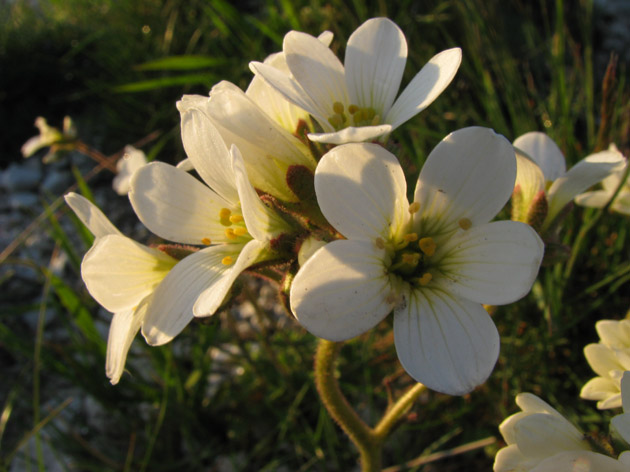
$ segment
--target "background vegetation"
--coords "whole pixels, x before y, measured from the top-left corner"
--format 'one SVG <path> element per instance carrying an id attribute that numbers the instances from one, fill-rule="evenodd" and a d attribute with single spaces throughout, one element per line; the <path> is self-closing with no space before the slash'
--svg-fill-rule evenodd
<path id="1" fill-rule="evenodd" d="M 4 167 L 18 158 L 20 145 L 35 132 L 31 122 L 40 114 L 56 126 L 67 113 L 75 119 L 82 139 L 109 155 L 157 130 L 159 134 L 144 148 L 150 156 L 174 163 L 183 157 L 174 102 L 186 93 L 207 94 L 213 83 L 228 79 L 244 89 L 252 77 L 246 64 L 281 49 L 282 36 L 292 28 L 315 34 L 327 29 L 335 33 L 333 48 L 341 55 L 349 34 L 370 16 L 388 16 L 406 33 L 410 53 L 404 83 L 437 51 L 460 45 L 464 59 L 456 79 L 437 101 L 392 136 L 412 179 L 429 151 L 449 132 L 470 125 L 490 126 L 511 140 L 530 130 L 544 130 L 562 147 L 569 165 L 614 141 L 627 157 L 630 121 L 626 64 L 620 59 L 613 78 L 602 84 L 610 52 L 604 44 L 608 19 L 589 1 L 527 1 L 439 0 L 380 2 L 329 0 L 251 0 L 29 1 L 19 0 L 0 5 L 0 130 L 0 164 Z M 266 471 L 353 470 L 356 453 L 320 405 L 310 373 L 316 340 L 277 308 L 272 290 L 257 280 L 244 278 L 223 311 L 209 320 L 192 324 L 167 347 L 149 348 L 138 338 L 130 355 L 129 371 L 115 388 L 104 377 L 105 331 L 110 318 L 88 295 L 80 279 L 78 265 L 91 239 L 64 210 L 43 217 L 36 231 L 52 242 L 49 260 L 34 260 L 15 251 L 0 264 L 0 470 L 117 470 L 262 470 Z M 525 390 L 539 395 L 592 435 L 606 434 L 612 411 L 596 411 L 594 403 L 578 400 L 579 389 L 593 375 L 582 354 L 583 346 L 597 340 L 594 325 L 598 319 L 624 317 L 630 305 L 629 218 L 575 207 L 558 236 L 569 249 L 572 258 L 544 267 L 531 294 L 519 303 L 498 309 L 493 315 L 502 337 L 501 357 L 489 382 L 465 397 L 451 397 L 430 392 L 423 396 L 387 444 L 384 463 L 393 465 L 491 437 L 481 449 L 425 464 L 403 466 L 391 470 L 490 470 L 495 451 L 502 445 L 496 426 L 516 409 L 513 396 Z M 412 382 L 397 361 L 387 320 L 376 330 L 345 345 L 340 370 L 342 388 L 365 418 L 377 420 L 389 400 Z M 26 268 L 36 274 L 29 299 L 16 299 L 11 290 L 17 270 Z M 94 191 L 111 192 L 111 207 L 127 204 L 110 190 L 111 176 L 104 173 L 89 183 Z M 127 211 L 108 211 L 122 228 L 143 236 Z M 62 253 L 67 255 L 66 264 L 53 266 Z M 91 191 L 80 178 L 83 193 Z"/>

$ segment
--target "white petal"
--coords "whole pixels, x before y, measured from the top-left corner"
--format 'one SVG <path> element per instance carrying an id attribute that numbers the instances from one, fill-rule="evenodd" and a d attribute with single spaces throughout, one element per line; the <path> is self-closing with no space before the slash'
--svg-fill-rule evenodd
<path id="1" fill-rule="evenodd" d="M 433 257 L 437 260 L 439 276 L 434 274 L 435 283 L 447 291 L 451 291 L 459 296 L 480 303 L 499 305 L 510 303 L 523 297 L 529 292 L 538 272 L 544 251 L 544 244 L 538 235 L 529 225 L 513 221 L 497 221 L 456 233 Z"/>
<path id="2" fill-rule="evenodd" d="M 227 255 L 237 256 L 240 245 L 222 245 L 209 247 L 184 258 L 176 265 L 157 288 L 150 302 L 145 320 L 142 329 L 142 333 L 148 343 L 152 345 L 161 345 L 167 343 L 180 333 L 193 318 L 193 307 L 196 301 L 205 290 L 218 282 L 229 268 L 221 263 L 222 259 Z"/>
<path id="3" fill-rule="evenodd" d="M 109 311 L 115 313 L 133 308 L 139 304 L 141 300 L 151 293 L 177 261 L 171 257 L 156 249 L 150 248 L 123 236 L 117 235 L 107 235 L 98 239 L 84 257 L 81 267 L 82 277 L 91 295 L 104 307 Z"/>
<path id="4" fill-rule="evenodd" d="M 217 269 L 217 276 L 212 279 L 212 283 L 201 293 L 196 302 L 193 309 L 194 316 L 203 317 L 212 315 L 219 308 L 237 277 L 246 269 L 252 265 L 264 259 L 264 252 L 267 246 L 265 242 L 256 240 L 251 240 L 240 251 L 240 253 L 230 253 L 227 248 L 223 250 L 225 255 L 229 255 L 236 260 L 233 265 L 223 266 Z"/>
<path id="5" fill-rule="evenodd" d="M 395 311 L 394 324 L 395 343 L 398 356 L 405 370 L 417 381 L 434 390 L 452 395 L 462 395 L 471 391 L 486 380 L 492 371 L 498 357 L 500 340 L 496 327 L 488 314 L 480 304 L 453 297 L 442 291 L 423 290 L 412 292 L 406 306 Z"/>
<path id="6" fill-rule="evenodd" d="M 81 221 L 92 233 L 96 238 L 112 234 L 121 234 L 120 232 L 102 212 L 99 208 L 84 197 L 76 193 L 71 192 L 64 196 L 66 202 Z"/>
<path id="7" fill-rule="evenodd" d="M 551 222 L 567 203 L 569 203 L 576 195 L 599 182 L 614 171 L 618 167 L 623 164 L 623 158 L 619 153 L 615 153 L 608 151 L 604 151 L 599 153 L 588 156 L 574 166 L 564 175 L 554 181 L 548 192 L 549 206 L 549 210 L 546 221 Z"/>
<path id="8" fill-rule="evenodd" d="M 406 183 L 403 172 L 396 158 L 381 146 L 369 143 L 339 145 L 330 151 L 320 160 L 315 175 L 315 188 L 319 205 L 324 215 L 333 226 L 347 238 L 354 239 L 373 240 L 378 237 L 388 237 L 392 234 L 396 234 L 409 219 L 408 205 L 406 194 Z"/>
<path id="9" fill-rule="evenodd" d="M 526 413 L 545 413 L 560 418 L 564 418 L 556 409 L 540 398 L 533 394 L 525 392 L 517 395 L 515 400 L 517 405 Z"/>
<path id="10" fill-rule="evenodd" d="M 118 383 L 123 372 L 128 352 L 134 339 L 140 328 L 146 313 L 147 301 L 145 298 L 138 308 L 115 313 L 111 321 L 107 344 L 106 365 L 106 374 L 113 386 Z"/>
<path id="11" fill-rule="evenodd" d="M 387 124 L 382 125 L 355 127 L 348 127 L 335 132 L 323 133 L 309 133 L 308 136 L 311 141 L 330 144 L 339 144 L 364 142 L 374 140 L 382 136 L 390 133 L 393 129 L 391 125 Z"/>
<path id="12" fill-rule="evenodd" d="M 417 74 L 402 92 L 387 115 L 385 121 L 392 124 L 394 129 L 422 111 L 432 103 L 452 81 L 461 63 L 462 55 L 460 48 L 454 48 L 440 52 L 434 56 Z"/>
<path id="13" fill-rule="evenodd" d="M 329 114 L 328 108 L 320 105 L 312 100 L 294 78 L 287 74 L 270 65 L 254 61 L 249 64 L 250 69 L 258 76 L 263 77 L 266 82 L 281 94 L 288 100 L 309 113 L 315 118 L 325 131 L 331 131 L 335 128 L 327 121 Z"/>
<path id="14" fill-rule="evenodd" d="M 517 168 L 515 187 L 518 185 L 522 194 L 524 207 L 522 211 L 525 217 L 530 204 L 539 192 L 545 190 L 545 178 L 541 169 L 536 163 L 519 150 L 515 149 Z"/>
<path id="15" fill-rule="evenodd" d="M 292 310 L 299 322 L 310 332 L 316 336 L 333 341 L 346 340 L 368 331 L 383 319 L 391 310 L 394 302 L 390 295 L 392 291 L 387 277 L 384 272 L 383 261 L 384 253 L 368 241 L 359 241 L 337 240 L 326 245 L 309 258 L 294 279 L 291 289 L 290 298 Z"/>
<path id="16" fill-rule="evenodd" d="M 596 377 L 589 380 L 582 388 L 580 392 L 580 397 L 589 400 L 606 400 L 614 396 L 619 396 L 619 402 L 621 399 L 619 392 L 619 386 L 610 378 L 600 377 Z"/>
<path id="17" fill-rule="evenodd" d="M 420 204 L 420 224 L 419 233 L 431 236 L 458 229 L 458 221 L 463 218 L 469 219 L 474 225 L 488 222 L 498 213 L 508 200 L 513 191 L 516 172 L 516 162 L 513 147 L 504 137 L 487 128 L 471 127 L 455 131 L 442 140 L 430 154 L 421 171 L 413 199 Z"/>
<path id="18" fill-rule="evenodd" d="M 628 472 L 627 467 L 619 461 L 605 455 L 589 451 L 566 451 L 545 459 L 530 471 L 533 472 Z"/>
<path id="19" fill-rule="evenodd" d="M 345 82 L 344 67 L 332 51 L 315 37 L 301 32 L 291 31 L 285 35 L 283 43 L 283 50 L 285 54 L 288 66 L 293 76 L 312 101 L 317 104 L 316 113 L 326 118 L 333 115 L 333 103 L 338 102 L 349 105 L 349 99 Z"/>
<path id="20" fill-rule="evenodd" d="M 125 148 L 125 155 L 117 161 L 116 166 L 117 174 L 114 178 L 112 184 L 114 191 L 120 195 L 127 195 L 130 187 L 129 184 L 133 173 L 141 167 L 147 164 L 147 160 L 144 152 L 133 147 L 128 144 Z"/>
<path id="21" fill-rule="evenodd" d="M 207 112 L 210 99 L 206 97 L 193 99 L 183 100 L 177 103 L 181 118 L 181 132 L 183 145 L 187 155 L 196 170 L 201 177 L 212 189 L 226 200 L 232 202 L 238 201 L 237 194 L 234 184 L 234 178 L 229 164 L 230 160 L 228 149 L 215 125 Z"/>
<path id="22" fill-rule="evenodd" d="M 233 145 L 230 151 L 232 158 L 232 166 L 241 203 L 241 207 L 244 220 L 249 233 L 256 239 L 262 241 L 267 241 L 284 229 L 290 231 L 285 222 L 278 215 L 278 214 L 270 209 L 263 203 L 248 179 L 243 160 L 237 147 Z"/>
<path id="23" fill-rule="evenodd" d="M 630 371 L 626 371 L 623 375 L 621 382 L 622 402 L 624 408 L 624 412 L 630 413 Z M 626 441 L 630 443 L 630 438 Z"/>
<path id="24" fill-rule="evenodd" d="M 599 375 L 604 377 L 608 377 L 611 370 L 619 370 L 623 371 L 625 370 L 623 366 L 619 361 L 614 351 L 610 348 L 602 344 L 589 344 L 584 349 L 584 353 L 587 360 L 592 369 Z"/>
<path id="25" fill-rule="evenodd" d="M 176 165 L 177 168 L 184 171 L 189 172 L 194 170 L 194 166 L 190 160 L 191 159 L 185 158 Z"/>
<path id="26" fill-rule="evenodd" d="M 596 190 L 592 191 L 586 192 L 576 196 L 574 200 L 577 205 L 593 208 L 602 208 L 609 202 L 613 195 L 613 194 L 605 190 Z"/>
<path id="27" fill-rule="evenodd" d="M 564 156 L 555 142 L 548 136 L 541 132 L 530 132 L 521 136 L 514 141 L 514 146 L 528 155 L 533 161 L 537 163 L 542 170 L 547 181 L 554 181 L 563 175 L 566 170 L 566 164 Z"/>
<path id="28" fill-rule="evenodd" d="M 545 458 L 562 451 L 579 450 L 584 450 L 589 449 L 588 444 L 583 438 L 583 434 L 564 418 L 559 418 L 555 416 L 542 413 L 534 413 L 521 419 L 514 427 L 515 441 L 524 456 L 537 457 Z"/>
<path id="29" fill-rule="evenodd" d="M 521 453 L 516 444 L 513 444 L 500 449 L 497 453 L 493 467 L 493 472 L 516 472 L 527 471 L 527 469 L 523 467 L 523 463 L 527 461 L 527 458 Z"/>
<path id="30" fill-rule="evenodd" d="M 221 225 L 219 213 L 223 207 L 233 210 L 237 207 L 222 198 L 194 177 L 186 172 L 161 162 L 153 162 L 138 170 L 132 179 L 129 197 L 135 212 L 145 226 L 162 238 L 180 243 L 201 245 L 204 238 L 209 238 L 213 243 L 225 241 L 225 227 Z"/>
<path id="31" fill-rule="evenodd" d="M 351 103 L 360 107 L 372 107 L 383 120 L 394 101 L 399 89 L 407 57 L 407 44 L 403 33 L 395 23 L 386 18 L 372 18 L 364 23 L 352 33 L 347 44 L 344 64 L 346 83 Z"/>
<path id="32" fill-rule="evenodd" d="M 599 320 L 595 325 L 596 330 L 601 340 L 601 342 L 607 346 L 614 348 L 630 348 L 630 319 L 624 319 L 622 320 Z"/>
<path id="33" fill-rule="evenodd" d="M 611 425 L 616 429 L 619 434 L 626 442 L 626 443 L 630 444 L 630 412 L 614 416 L 611 421 Z"/>

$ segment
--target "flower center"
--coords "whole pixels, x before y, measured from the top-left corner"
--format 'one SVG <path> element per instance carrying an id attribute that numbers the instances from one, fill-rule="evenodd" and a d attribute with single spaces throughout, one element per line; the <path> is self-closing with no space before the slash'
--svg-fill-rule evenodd
<path id="1" fill-rule="evenodd" d="M 233 213 L 229 208 L 222 208 L 219 213 L 219 221 L 225 228 L 224 234 L 228 242 L 234 242 L 240 238 L 244 237 L 245 238 L 252 239 L 245 225 L 244 219 L 242 215 L 238 213 Z M 209 245 L 213 243 L 210 238 L 205 237 L 200 241 L 204 245 Z"/>
<path id="2" fill-rule="evenodd" d="M 360 126 L 374 126 L 381 123 L 381 117 L 377 114 L 375 109 L 370 107 L 364 107 L 362 108 L 352 104 L 351 104 L 346 111 L 344 105 L 340 102 L 335 102 L 333 105 L 333 114 L 328 118 L 328 122 L 332 125 L 335 130 L 339 130 L 351 126 L 359 127 Z"/>
<path id="3" fill-rule="evenodd" d="M 391 254 L 391 263 L 387 269 L 388 273 L 396 275 L 414 286 L 425 286 L 429 284 L 433 277 L 430 271 L 431 263 L 430 259 L 434 254 L 437 247 L 435 241 L 430 237 L 419 238 L 418 234 L 413 232 L 404 235 L 400 241 L 395 243 L 387 244 L 379 237 L 376 241 L 376 246 L 380 248 L 386 248 L 390 250 Z"/>

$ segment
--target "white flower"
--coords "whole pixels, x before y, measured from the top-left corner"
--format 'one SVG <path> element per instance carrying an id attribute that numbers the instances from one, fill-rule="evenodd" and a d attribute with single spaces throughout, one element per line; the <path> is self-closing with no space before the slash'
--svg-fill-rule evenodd
<path id="1" fill-rule="evenodd" d="M 435 390 L 451 394 L 464 394 L 486 380 L 493 368 L 499 352 L 499 337 L 495 326 L 482 304 L 506 304 L 523 297 L 529 290 L 536 276 L 543 253 L 543 243 L 529 225 L 511 221 L 489 222 L 505 204 L 512 191 L 516 167 L 512 145 L 504 138 L 485 128 L 466 128 L 448 135 L 430 154 L 419 176 L 412 205 L 407 202 L 407 188 L 402 169 L 394 156 L 377 144 L 348 144 L 334 148 L 322 158 L 314 175 L 317 198 L 324 216 L 347 239 L 333 241 L 317 251 L 300 269 L 291 288 L 290 299 L 295 316 L 312 334 L 333 341 L 349 339 L 372 328 L 393 310 L 395 343 L 400 362 L 414 379 Z"/>
<path id="2" fill-rule="evenodd" d="M 143 333 L 149 344 L 158 345 L 170 341 L 195 316 L 211 316 L 221 304 L 234 281 L 243 270 L 255 263 L 273 257 L 270 247 L 271 240 L 287 230 L 286 223 L 265 206 L 248 180 L 243 161 L 237 148 L 227 149 L 216 129 L 210 125 L 205 128 L 203 135 L 197 134 L 198 129 L 190 130 L 185 119 L 182 128 L 183 143 L 189 159 L 207 186 L 183 170 L 158 162 L 151 163 L 138 170 L 132 178 L 129 198 L 138 217 L 151 231 L 164 239 L 184 244 L 209 246 L 184 259 L 198 257 L 203 275 L 192 274 L 185 283 L 199 291 L 199 296 L 192 299 L 185 289 L 180 293 L 157 294 L 152 300 L 143 327 Z M 174 310 L 182 303 L 188 303 L 188 310 Z"/>
<path id="3" fill-rule="evenodd" d="M 583 193 L 574 198 L 576 204 L 588 207 L 601 208 L 605 206 L 610 200 L 619 186 L 627 170 L 627 160 L 624 165 L 601 181 L 603 189 Z M 612 210 L 630 216 L 630 175 L 626 179 L 619 193 L 609 208 Z M 621 155 L 615 145 L 611 144 L 608 151 Z"/>
<path id="4" fill-rule="evenodd" d="M 270 65 L 256 62 L 249 63 L 254 74 L 260 75 L 289 100 L 310 113 L 323 129 L 323 133 L 308 134 L 312 141 L 336 144 L 373 140 L 389 133 L 427 107 L 451 82 L 461 62 L 461 50 L 457 48 L 446 50 L 433 57 L 414 78 L 396 100 L 407 57 L 407 45 L 404 35 L 398 26 L 387 18 L 373 18 L 361 25 L 349 38 L 346 50 L 345 65 L 341 63 L 331 50 L 314 37 L 294 30 L 285 35 L 283 49 L 290 75 Z"/>
<path id="5" fill-rule="evenodd" d="M 519 221 L 525 221 L 532 202 L 539 194 L 546 198 L 548 209 L 541 228 L 543 233 L 548 228 L 560 212 L 576 195 L 602 180 L 623 165 L 624 160 L 620 153 L 611 151 L 605 151 L 589 155 L 574 166 L 567 172 L 564 156 L 554 141 L 545 134 L 540 132 L 529 132 L 513 141 L 517 152 L 517 174 L 515 191 L 522 194 L 521 208 L 517 209 L 520 215 Z"/>
<path id="6" fill-rule="evenodd" d="M 129 191 L 130 187 L 129 183 L 134 172 L 147 163 L 146 155 L 142 151 L 137 149 L 130 145 L 126 145 L 123 157 L 119 159 L 116 165 L 117 175 L 114 177 L 112 185 L 115 192 L 120 195 L 127 195 Z"/>
<path id="7" fill-rule="evenodd" d="M 210 128 L 217 131 L 222 141 L 229 147 L 235 145 L 242 154 L 250 181 L 255 188 L 285 201 L 296 201 L 297 197 L 291 190 L 287 182 L 287 171 L 291 165 L 303 166 L 312 172 L 315 168 L 316 162 L 307 147 L 299 139 L 283 128 L 250 99 L 245 93 L 233 84 L 223 81 L 213 87 L 209 97 L 197 96 L 185 96 L 177 104 L 182 120 L 182 136 L 189 148 L 195 146 L 198 153 L 205 153 L 204 148 L 210 145 L 207 136 Z M 186 148 L 189 159 L 191 152 Z M 206 160 L 211 158 L 206 153 Z"/>
<path id="8" fill-rule="evenodd" d="M 32 137 L 25 142 L 21 148 L 22 155 L 26 158 L 31 156 L 39 150 L 45 147 L 51 148 L 42 160 L 45 163 L 52 162 L 58 150 L 68 150 L 74 148 L 76 137 L 76 130 L 70 117 L 66 116 L 63 121 L 63 129 L 61 133 L 57 128 L 49 126 L 45 118 L 41 117 L 36 118 L 34 125 L 39 131 L 39 135 Z"/>
<path id="9" fill-rule="evenodd" d="M 620 462 L 612 458 L 592 451 L 588 442 L 584 439 L 584 435 L 557 411 L 535 395 L 528 393 L 523 393 L 516 396 L 516 403 L 523 411 L 506 418 L 498 428 L 508 445 L 500 450 L 496 456 L 493 471 L 498 472 L 622 472 L 628 470 Z"/>
<path id="10" fill-rule="evenodd" d="M 142 245 L 122 235 L 97 207 L 80 195 L 70 192 L 64 197 L 67 203 L 79 218 L 95 236 L 94 244 L 86 254 L 81 265 L 82 277 L 90 293 L 101 305 L 114 314 L 109 331 L 106 360 L 106 373 L 112 384 L 117 384 L 123 372 L 128 351 L 147 314 L 148 301 L 157 288 L 178 261 L 159 250 Z M 167 289 L 168 283 L 172 283 L 172 276 L 162 289 Z M 185 261 L 180 268 L 187 265 L 190 261 Z"/>
<path id="11" fill-rule="evenodd" d="M 621 389 L 621 379 L 625 371 L 630 369 L 630 320 L 625 319 L 620 321 L 610 320 L 600 320 L 595 325 L 601 342 L 587 345 L 584 349 L 585 356 L 589 364 L 598 376 L 588 381 L 581 390 L 580 397 L 585 399 L 598 401 L 597 405 L 598 409 L 608 409 L 622 406 Z"/>

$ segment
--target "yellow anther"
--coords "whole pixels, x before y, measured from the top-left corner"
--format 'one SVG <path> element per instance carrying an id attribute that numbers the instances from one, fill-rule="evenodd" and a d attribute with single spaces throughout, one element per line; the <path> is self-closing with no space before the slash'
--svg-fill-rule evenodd
<path id="1" fill-rule="evenodd" d="M 352 115 L 354 115 L 359 109 L 359 107 L 355 105 L 350 105 L 348 109 L 348 112 Z"/>
<path id="2" fill-rule="evenodd" d="M 237 236 L 233 228 L 226 228 L 225 231 L 225 235 L 227 239 L 233 240 L 237 238 Z"/>
<path id="3" fill-rule="evenodd" d="M 207 245 L 211 245 L 211 239 L 206 237 L 204 237 L 205 238 L 202 238 L 201 242 L 203 243 L 201 244 Z"/>
<path id="4" fill-rule="evenodd" d="M 429 284 L 432 279 L 432 275 L 428 272 L 426 272 L 418 279 L 418 283 L 422 286 L 425 286 Z"/>
<path id="5" fill-rule="evenodd" d="M 420 208 L 420 204 L 418 202 L 414 202 L 410 204 L 408 210 L 411 214 L 417 213 L 418 212 Z"/>
<path id="6" fill-rule="evenodd" d="M 226 256 L 222 259 L 221 263 L 224 265 L 228 266 L 232 264 L 233 264 L 233 258 L 230 256 Z"/>
<path id="7" fill-rule="evenodd" d="M 404 241 L 409 242 L 413 242 L 419 239 L 417 233 L 410 233 L 408 234 L 407 234 L 403 237 Z"/>
<path id="8" fill-rule="evenodd" d="M 436 249 L 436 245 L 434 241 L 431 237 L 426 237 L 420 239 L 418 244 L 421 250 L 426 256 L 430 257 L 434 254 Z"/>
<path id="9" fill-rule="evenodd" d="M 464 230 L 467 230 L 471 228 L 472 224 L 471 220 L 467 218 L 463 218 L 458 221 L 459 226 Z"/>
<path id="10" fill-rule="evenodd" d="M 242 236 L 248 233 L 247 228 L 242 226 L 240 227 L 238 227 L 234 228 L 233 233 L 237 236 Z"/>
<path id="11" fill-rule="evenodd" d="M 231 212 L 232 211 L 226 208 L 222 208 L 219 213 L 220 221 L 220 223 L 224 226 L 229 226 L 233 223 L 230 220 Z"/>
<path id="12" fill-rule="evenodd" d="M 236 214 L 234 214 L 229 217 L 229 221 L 234 224 L 239 223 L 243 221 L 243 219 L 242 215 Z"/>
<path id="13" fill-rule="evenodd" d="M 402 256 L 402 261 L 403 263 L 408 265 L 415 266 L 419 263 L 421 257 L 419 253 L 404 253 Z"/>
<path id="14" fill-rule="evenodd" d="M 383 239 L 379 237 L 377 237 L 375 241 L 375 244 L 378 249 L 385 249 L 385 243 Z"/>
<path id="15" fill-rule="evenodd" d="M 380 122 L 380 115 L 376 115 L 372 118 L 371 123 L 371 125 L 375 126 L 379 124 Z"/>
<path id="16" fill-rule="evenodd" d="M 339 103 L 338 101 L 333 103 L 333 110 L 336 114 L 341 115 L 343 114 L 344 110 L 344 106 L 340 101 Z"/>
<path id="17" fill-rule="evenodd" d="M 342 127 L 344 121 L 342 115 L 338 114 L 336 114 L 331 116 L 328 120 L 329 123 L 336 129 L 338 129 Z"/>

